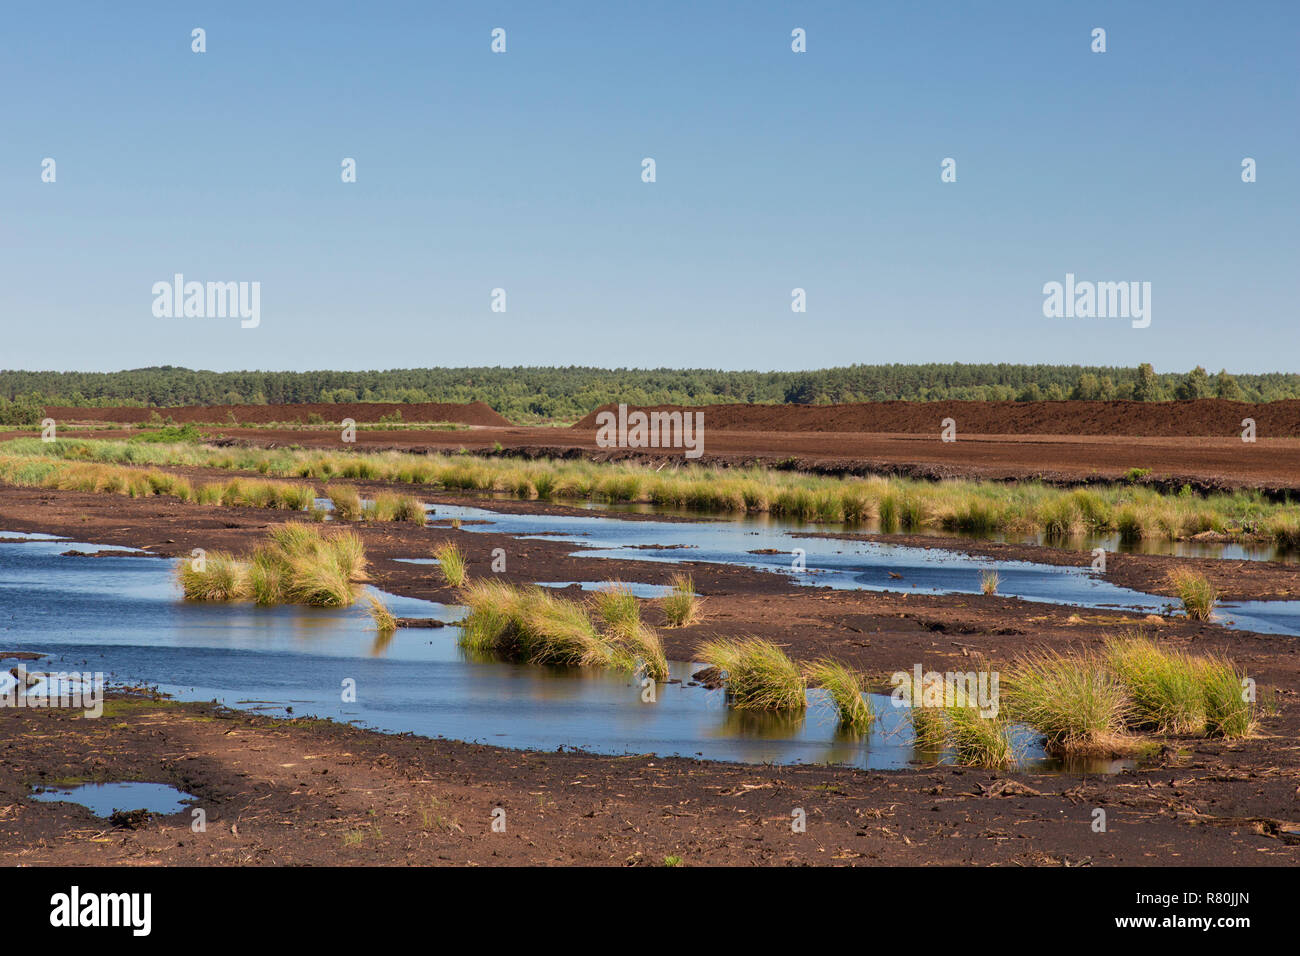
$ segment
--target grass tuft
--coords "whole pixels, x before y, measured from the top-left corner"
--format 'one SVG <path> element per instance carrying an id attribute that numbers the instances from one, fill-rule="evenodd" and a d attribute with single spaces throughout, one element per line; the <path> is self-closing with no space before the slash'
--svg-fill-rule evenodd
<path id="1" fill-rule="evenodd" d="M 347 485 L 332 485 L 327 488 L 327 495 L 333 506 L 336 519 L 340 521 L 349 521 L 358 520 L 362 515 L 362 505 L 359 492 L 355 487 Z"/>
<path id="2" fill-rule="evenodd" d="M 755 638 L 737 640 L 716 639 L 699 646 L 696 657 L 723 672 L 728 702 L 738 709 L 785 711 L 801 711 L 806 708 L 805 679 L 798 668 L 782 650 L 773 643 Z"/>
<path id="3" fill-rule="evenodd" d="M 1124 732 L 1132 704 L 1125 687 L 1102 662 L 1089 658 L 1065 656 L 1055 652 L 1042 652 L 1019 657 L 1006 674 L 1002 698 L 1007 709 L 1015 718 L 1030 724 L 1046 736 L 1049 751 L 1071 754 L 1103 754 L 1125 749 Z"/>
<path id="4" fill-rule="evenodd" d="M 597 617 L 616 632 L 629 631 L 640 622 L 639 606 L 636 598 L 622 582 L 615 581 L 607 583 L 593 594 L 591 602 Z"/>
<path id="5" fill-rule="evenodd" d="M 374 594 L 368 592 L 366 596 L 369 606 L 369 611 L 378 633 L 383 634 L 392 634 L 397 628 L 397 620 L 381 598 Z"/>
<path id="6" fill-rule="evenodd" d="M 178 566 L 177 577 L 187 600 L 251 600 L 262 605 L 295 603 L 326 607 L 349 607 L 356 599 L 355 582 L 364 580 L 366 564 L 364 547 L 357 536 L 347 531 L 326 536 L 315 523 L 289 522 L 274 529 L 246 562 L 237 560 L 223 551 L 208 554 L 198 569 L 192 560 L 185 560 Z"/>
<path id="7" fill-rule="evenodd" d="M 1000 582 L 998 571 L 989 569 L 981 572 L 981 593 L 987 596 L 996 595 Z"/>
<path id="8" fill-rule="evenodd" d="M 678 574 L 673 579 L 671 593 L 660 599 L 660 605 L 665 615 L 667 627 L 683 627 L 696 623 L 702 619 L 702 600 L 694 591 L 693 578 L 687 574 Z"/>
<path id="9" fill-rule="evenodd" d="M 1205 575 L 1186 568 L 1179 568 L 1170 572 L 1167 579 L 1180 599 L 1185 612 L 1191 619 L 1204 621 L 1210 619 L 1217 600 L 1217 592 Z"/>
<path id="10" fill-rule="evenodd" d="M 455 543 L 450 541 L 445 541 L 433 550 L 433 555 L 438 560 L 440 571 L 446 583 L 452 587 L 459 588 L 465 583 L 466 575 L 466 566 L 464 557 Z"/>
<path id="11" fill-rule="evenodd" d="M 825 659 L 812 663 L 808 669 L 810 683 L 825 690 L 838 715 L 840 729 L 860 733 L 868 731 L 874 719 L 874 714 L 868 701 L 864 696 L 860 676 L 841 662 Z"/>

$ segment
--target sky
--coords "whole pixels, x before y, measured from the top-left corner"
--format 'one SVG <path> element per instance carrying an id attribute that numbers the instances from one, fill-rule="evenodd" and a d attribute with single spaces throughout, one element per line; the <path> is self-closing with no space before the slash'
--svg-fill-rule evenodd
<path id="1" fill-rule="evenodd" d="M 9 6 L 0 55 L 0 368 L 103 371 L 166 364 L 221 370 L 548 364 L 782 370 L 894 362 L 1032 362 L 1300 372 L 1300 51 L 1300 4 L 1292 2 L 681 2 L 51 3 Z M 1075 279 L 1151 283 L 1150 326 L 1136 329 L 1126 318 L 1045 318 L 1043 285 Z M 180 273 L 190 282 L 260 282 L 260 323 L 252 329 L 229 317 L 156 317 L 154 284 Z M 956 182 L 941 182 L 943 159 L 956 160 Z M 1244 157 L 1256 160 L 1256 182 L 1241 181 Z M 791 311 L 793 288 L 805 289 L 806 312 Z M 343 159 L 356 160 L 356 182 L 342 182 Z M 791 50 L 793 29 L 806 31 L 806 53 Z M 192 52 L 194 28 L 206 31 L 206 53 Z M 491 51 L 493 29 L 505 30 L 506 52 Z M 1096 27 L 1106 30 L 1106 52 L 1092 52 Z M 642 181 L 644 158 L 655 159 L 655 182 Z M 493 312 L 493 289 L 505 289 L 505 312 Z M 55 182 L 42 182 L 44 159 L 55 160 Z"/>

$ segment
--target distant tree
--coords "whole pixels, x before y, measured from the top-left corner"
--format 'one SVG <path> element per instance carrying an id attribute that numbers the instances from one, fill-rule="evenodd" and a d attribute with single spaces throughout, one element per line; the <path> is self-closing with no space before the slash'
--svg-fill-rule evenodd
<path id="1" fill-rule="evenodd" d="M 1239 401 L 1244 400 L 1244 395 L 1235 378 L 1225 371 L 1227 369 L 1221 369 L 1215 380 L 1215 397 L 1226 400 Z"/>
<path id="2" fill-rule="evenodd" d="M 816 386 L 809 380 L 805 379 L 800 381 L 793 382 L 785 391 L 783 400 L 787 403 L 800 404 L 812 404 L 816 400 L 817 394 Z"/>
<path id="3" fill-rule="evenodd" d="M 1017 396 L 1016 400 L 1022 402 L 1030 402 L 1041 401 L 1043 397 L 1042 390 L 1037 383 L 1031 383 L 1023 388 Z"/>
<path id="4" fill-rule="evenodd" d="M 1197 365 L 1184 379 L 1175 390 L 1175 397 L 1180 400 L 1193 400 L 1207 397 L 1210 392 L 1210 382 L 1205 369 Z"/>
<path id="5" fill-rule="evenodd" d="M 1132 399 L 1136 401 L 1157 401 L 1159 390 L 1159 385 L 1151 363 L 1141 363 L 1138 368 L 1138 375 L 1132 391 Z"/>
<path id="6" fill-rule="evenodd" d="M 1091 373 L 1083 373 L 1069 396 L 1073 399 L 1084 400 L 1097 400 L 1100 396 L 1101 386 L 1096 376 Z"/>

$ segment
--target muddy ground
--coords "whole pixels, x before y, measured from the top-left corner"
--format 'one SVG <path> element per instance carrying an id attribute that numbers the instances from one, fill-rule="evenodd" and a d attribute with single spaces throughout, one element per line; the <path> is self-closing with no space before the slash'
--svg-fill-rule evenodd
<path id="1" fill-rule="evenodd" d="M 662 631 L 670 656 L 687 660 L 700 640 L 717 635 L 770 636 L 801 660 L 831 654 L 864 669 L 879 683 L 892 671 L 1003 661 L 1032 647 L 1092 647 L 1120 627 L 1145 625 L 1170 645 L 1229 654 L 1255 677 L 1271 707 L 1256 739 L 1234 742 L 1173 739 L 1150 767 L 1114 776 L 1001 773 L 946 767 L 883 773 L 810 767 L 762 768 L 693 761 L 528 753 L 443 741 L 387 736 L 315 721 L 278 721 L 191 705 L 116 705 L 109 721 L 76 720 L 64 712 L 0 710 L 0 856 L 9 862 L 315 863 L 319 862 L 590 863 L 661 865 L 669 855 L 690 863 L 1117 863 L 1294 864 L 1300 851 L 1300 714 L 1295 695 L 1300 676 L 1294 638 L 1229 631 L 1217 625 L 1057 607 L 992 596 L 909 594 L 905 578 L 891 594 L 800 587 L 776 574 L 696 564 L 691 566 L 707 617 L 696 626 Z M 179 556 L 196 547 L 247 550 L 285 516 L 275 512 L 32 489 L 0 488 L 0 526 Z M 437 541 L 453 538 L 468 555 L 471 575 L 487 572 L 492 547 L 507 548 L 509 581 L 623 579 L 663 584 L 678 568 L 650 562 L 572 558 L 572 545 L 439 527 L 361 525 L 377 586 L 400 594 L 451 601 L 434 569 L 392 560 L 425 555 Z M 113 832 L 78 807 L 24 801 L 26 783 L 88 774 L 97 779 L 143 779 L 175 783 L 200 797 L 213 823 L 206 835 L 190 834 L 187 817 L 157 819 L 139 831 Z M 1286 569 L 1262 568 L 1263 590 L 1281 588 Z M 795 835 L 788 824 L 795 806 L 807 811 L 808 832 Z M 491 809 L 507 808 L 507 834 L 490 832 Z M 1107 834 L 1091 830 L 1095 807 L 1108 810 Z M 564 507 L 515 501 L 509 510 Z M 1236 573 L 1242 589 L 1251 587 L 1251 567 Z M 473 501 L 420 493 L 427 501 Z"/>
<path id="2" fill-rule="evenodd" d="M 758 767 L 673 759 L 514 751 L 448 741 L 383 735 L 311 719 L 278 720 L 201 705 L 117 697 L 98 721 L 59 711 L 0 710 L 0 860 L 9 865 L 579 864 L 633 866 L 760 864 L 1293 865 L 1300 859 L 1300 830 L 1276 814 L 1296 801 L 1297 770 L 1256 763 L 1240 745 L 1195 744 L 1157 769 L 1108 777 L 1010 774 L 946 767 L 880 773 L 820 767 Z M 206 815 L 206 832 L 192 832 L 192 811 L 151 819 L 138 829 L 116 829 L 74 804 L 27 801 L 28 786 L 71 779 L 167 782 L 194 795 Z M 491 829 L 495 809 L 504 809 L 505 833 Z M 1106 833 L 1092 829 L 1098 807 L 1106 812 Z M 795 810 L 805 812 L 806 831 L 793 831 Z"/>
<path id="3" fill-rule="evenodd" d="M 936 433 L 943 419 L 952 418 L 960 432 L 973 435 L 1202 437 L 1206 436 L 1239 437 L 1244 418 L 1253 420 L 1261 437 L 1300 437 L 1300 400 L 1252 403 L 1210 399 L 1164 402 L 1108 401 L 893 401 L 822 405 L 800 404 L 743 404 L 628 406 L 632 410 L 702 413 L 709 431 L 884 433 L 926 435 Z M 406 422 L 462 422 L 467 424 L 506 426 L 513 424 L 482 402 L 462 404 L 440 403 L 407 404 L 381 403 L 200 406 L 152 408 L 128 407 L 46 407 L 46 415 L 59 421 L 148 422 L 154 414 L 180 422 L 241 423 L 306 422 L 312 414 L 334 423 L 349 417 L 358 422 L 374 422 L 398 412 Z M 594 431 L 600 413 L 618 409 L 610 403 L 594 410 L 572 425 L 575 431 Z"/>

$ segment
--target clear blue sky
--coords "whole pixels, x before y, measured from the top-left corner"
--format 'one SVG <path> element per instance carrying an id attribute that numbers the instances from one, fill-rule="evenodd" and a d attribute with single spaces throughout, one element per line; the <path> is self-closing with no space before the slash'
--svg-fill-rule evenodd
<path id="1" fill-rule="evenodd" d="M 0 368 L 106 370 L 166 363 L 222 370 L 538 364 L 796 369 L 862 362 L 985 361 L 1126 364 L 1149 360 L 1160 370 L 1300 371 L 1300 134 L 1300 5 L 1294 2 L 928 3 L 608 2 L 583 3 L 56 3 L 8 5 L 0 41 Z M 1044 319 L 1042 285 L 1070 272 L 1082 279 L 1151 281 L 1152 326 L 1138 331 L 1122 320 Z M 230 319 L 155 319 L 150 286 L 179 272 L 189 279 L 261 282 L 262 326 L 246 330 Z M 342 157 L 357 159 L 358 183 L 340 183 Z M 508 53 L 489 51 L 491 28 L 507 29 Z M 790 289 L 807 289 L 808 313 L 790 312 Z M 492 288 L 507 289 L 508 313 L 489 311 Z M 1108 53 L 1090 52 L 1092 27 L 1106 28 Z M 942 158 L 957 159 L 957 183 L 939 182 Z M 207 29 L 207 53 L 190 52 L 190 30 Z M 790 52 L 792 28 L 807 30 L 808 53 Z M 1240 161 L 1257 159 L 1258 182 L 1241 183 Z M 57 183 L 40 182 L 42 158 L 57 160 Z M 657 183 L 640 181 L 644 156 L 657 159 Z"/>

